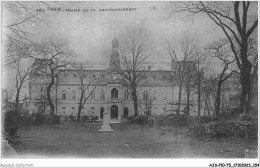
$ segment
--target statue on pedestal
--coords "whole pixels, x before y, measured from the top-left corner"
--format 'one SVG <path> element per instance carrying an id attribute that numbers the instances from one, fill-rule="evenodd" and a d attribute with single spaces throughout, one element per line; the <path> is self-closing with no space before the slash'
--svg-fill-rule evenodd
<path id="1" fill-rule="evenodd" d="M 103 118 L 103 122 L 100 130 L 97 131 L 115 131 L 113 130 L 112 130 L 109 124 L 110 118 L 110 114 L 109 116 L 110 112 L 109 114 L 110 108 L 111 107 L 106 106 L 104 111 Z"/>

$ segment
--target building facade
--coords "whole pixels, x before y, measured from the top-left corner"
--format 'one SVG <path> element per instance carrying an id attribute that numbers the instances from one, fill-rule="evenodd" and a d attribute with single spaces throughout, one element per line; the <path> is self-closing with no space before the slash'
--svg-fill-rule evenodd
<path id="1" fill-rule="evenodd" d="M 125 118 L 134 114 L 134 107 L 133 102 L 127 92 L 126 87 L 122 85 L 119 74 L 117 72 L 115 66 L 120 66 L 119 53 L 118 51 L 119 43 L 115 37 L 112 42 L 112 50 L 110 58 L 109 68 L 104 70 L 85 70 L 81 66 L 81 71 L 90 76 L 86 78 L 84 84 L 88 85 L 90 77 L 103 80 L 96 85 L 91 84 L 87 90 L 86 96 L 95 88 L 92 94 L 90 95 L 82 109 L 82 115 L 91 115 L 98 116 L 99 121 L 102 117 L 102 115 L 107 106 L 109 107 L 111 120 L 120 121 Z M 138 98 L 139 114 L 144 114 L 149 108 L 152 115 L 168 114 L 175 113 L 177 108 L 179 87 L 169 75 L 172 71 L 156 70 L 151 70 L 149 69 L 146 74 L 146 79 L 140 82 L 137 90 Z M 80 82 L 77 75 L 78 70 L 63 70 L 56 79 L 51 92 L 52 100 L 55 106 L 55 113 L 64 116 L 72 115 L 76 116 L 78 111 L 78 105 L 80 97 Z M 29 86 L 30 98 L 30 112 L 36 112 L 49 113 L 49 109 L 46 97 L 46 88 L 49 81 L 48 77 L 44 76 L 44 75 L 32 73 L 30 76 Z M 190 98 L 190 115 L 197 115 L 197 95 L 191 91 Z M 181 113 L 183 113 L 186 103 L 186 93 L 182 92 Z M 42 64 L 41 60 L 36 60 L 35 65 L 42 68 L 44 71 L 47 67 Z M 172 60 L 172 70 L 176 63 Z"/>

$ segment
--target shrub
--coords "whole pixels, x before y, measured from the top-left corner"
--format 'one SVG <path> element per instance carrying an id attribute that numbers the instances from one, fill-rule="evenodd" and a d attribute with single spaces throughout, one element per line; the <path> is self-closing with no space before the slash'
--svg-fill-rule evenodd
<path id="1" fill-rule="evenodd" d="M 9 138 L 13 139 L 17 135 L 17 131 L 19 127 L 18 128 L 17 120 L 19 116 L 19 113 L 13 110 L 10 110 L 4 113 L 4 132 L 5 136 L 9 139 Z"/>
<path id="2" fill-rule="evenodd" d="M 233 118 L 238 116 L 238 115 L 237 111 L 233 112 L 224 112 L 219 114 L 219 118 L 221 118 L 230 120 L 235 119 Z"/>
<path id="3" fill-rule="evenodd" d="M 165 117 L 161 115 L 162 116 L 156 116 L 155 119 L 154 124 L 158 127 L 165 126 Z"/>
<path id="4" fill-rule="evenodd" d="M 154 125 L 154 119 L 151 118 L 147 120 L 147 123 L 149 127 L 155 126 Z"/>
<path id="5" fill-rule="evenodd" d="M 238 116 L 238 117 L 234 122 L 233 132 L 236 136 L 248 138 L 246 139 L 252 139 L 252 138 L 256 139 L 258 135 L 258 123 L 257 118 L 254 118 L 246 114 L 242 114 Z"/>
<path id="6" fill-rule="evenodd" d="M 189 121 L 188 128 L 190 133 L 196 137 L 207 135 L 210 135 L 211 132 L 215 132 L 210 129 L 214 128 L 213 124 L 219 120 L 219 119 L 213 116 L 197 116 L 195 117 L 190 119 Z M 212 124 L 209 124 L 210 123 Z"/>
<path id="7" fill-rule="evenodd" d="M 143 125 L 147 124 L 148 117 L 143 115 L 138 116 L 134 117 L 134 123 L 141 125 Z"/>
<path id="8" fill-rule="evenodd" d="M 62 116 L 60 115 L 56 115 L 55 113 L 54 118 L 54 123 L 52 124 L 61 124 L 61 120 Z"/>
<path id="9" fill-rule="evenodd" d="M 245 114 L 241 114 L 234 119 L 228 119 L 224 117 L 218 117 L 220 118 L 206 116 L 202 117 L 195 117 L 189 125 L 189 131 L 195 136 L 204 136 L 206 135 L 214 137 L 229 136 L 234 136 L 243 137 L 248 139 L 257 138 L 258 129 L 258 125 L 257 118 L 255 118 Z"/>
<path id="10" fill-rule="evenodd" d="M 136 117 L 131 116 L 127 118 L 127 123 L 130 124 L 135 123 L 140 125 L 144 125 L 148 123 L 148 117 L 143 115 L 139 115 L 141 116 L 134 116 Z"/>
<path id="11" fill-rule="evenodd" d="M 130 124 L 134 123 L 134 117 L 133 116 L 129 116 L 128 118 L 127 116 L 127 123 Z"/>
<path id="12" fill-rule="evenodd" d="M 71 114 L 70 114 L 68 118 L 69 121 L 76 121 L 76 117 Z"/>
<path id="13" fill-rule="evenodd" d="M 53 116 L 49 115 L 46 115 L 45 122 L 43 122 L 47 125 L 49 125 L 60 124 L 61 122 L 61 116 L 54 114 Z"/>
<path id="14" fill-rule="evenodd" d="M 231 136 L 233 134 L 232 131 L 233 125 L 233 121 L 231 120 L 219 120 L 221 121 L 214 122 L 210 122 L 206 124 L 201 125 L 204 127 L 206 133 L 211 136 L 216 137 L 227 136 Z"/>
<path id="15" fill-rule="evenodd" d="M 21 115 L 19 115 L 18 120 L 18 125 L 23 125 L 28 126 L 32 124 L 33 120 L 32 114 L 31 116 L 28 111 L 24 111 L 26 112 L 21 112 Z"/>
<path id="16" fill-rule="evenodd" d="M 32 113 L 31 117 L 32 116 L 33 117 L 32 124 L 33 125 L 43 125 L 44 124 L 46 119 L 46 115 L 39 113 Z"/>
<path id="17" fill-rule="evenodd" d="M 55 124 L 54 123 L 54 116 L 48 115 L 46 115 L 44 122 L 44 124 L 49 125 Z"/>

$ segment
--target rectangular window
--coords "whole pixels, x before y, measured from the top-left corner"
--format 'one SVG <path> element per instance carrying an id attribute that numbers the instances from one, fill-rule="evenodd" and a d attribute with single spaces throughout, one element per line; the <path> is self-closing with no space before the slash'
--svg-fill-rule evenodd
<path id="1" fill-rule="evenodd" d="M 72 107 L 72 110 L 76 108 L 74 107 Z"/>
<path id="2" fill-rule="evenodd" d="M 144 93 L 143 96 L 143 100 L 147 100 L 147 93 Z"/>
<path id="3" fill-rule="evenodd" d="M 126 91 L 125 90 L 125 95 L 124 96 L 125 100 L 128 100 L 129 98 L 128 92 Z"/>
<path id="4" fill-rule="evenodd" d="M 101 92 L 101 100 L 104 100 L 105 99 L 105 95 L 104 92 Z"/>
<path id="5" fill-rule="evenodd" d="M 95 99 L 95 93 L 92 93 L 91 95 L 91 99 Z"/>
<path id="6" fill-rule="evenodd" d="M 65 107 L 62 107 L 62 109 L 65 109 Z"/>
<path id="7" fill-rule="evenodd" d="M 75 94 L 74 96 L 73 94 L 72 99 L 75 100 L 76 98 Z"/>
<path id="8" fill-rule="evenodd" d="M 62 99 L 66 99 L 66 94 L 64 92 L 62 95 Z"/>

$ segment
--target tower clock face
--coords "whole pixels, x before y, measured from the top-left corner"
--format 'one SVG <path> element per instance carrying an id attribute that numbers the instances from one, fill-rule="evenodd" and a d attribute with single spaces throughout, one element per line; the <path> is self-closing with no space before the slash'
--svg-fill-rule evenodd
<path id="1" fill-rule="evenodd" d="M 113 77 L 113 80 L 116 80 L 117 78 L 117 76 L 115 74 Z"/>

